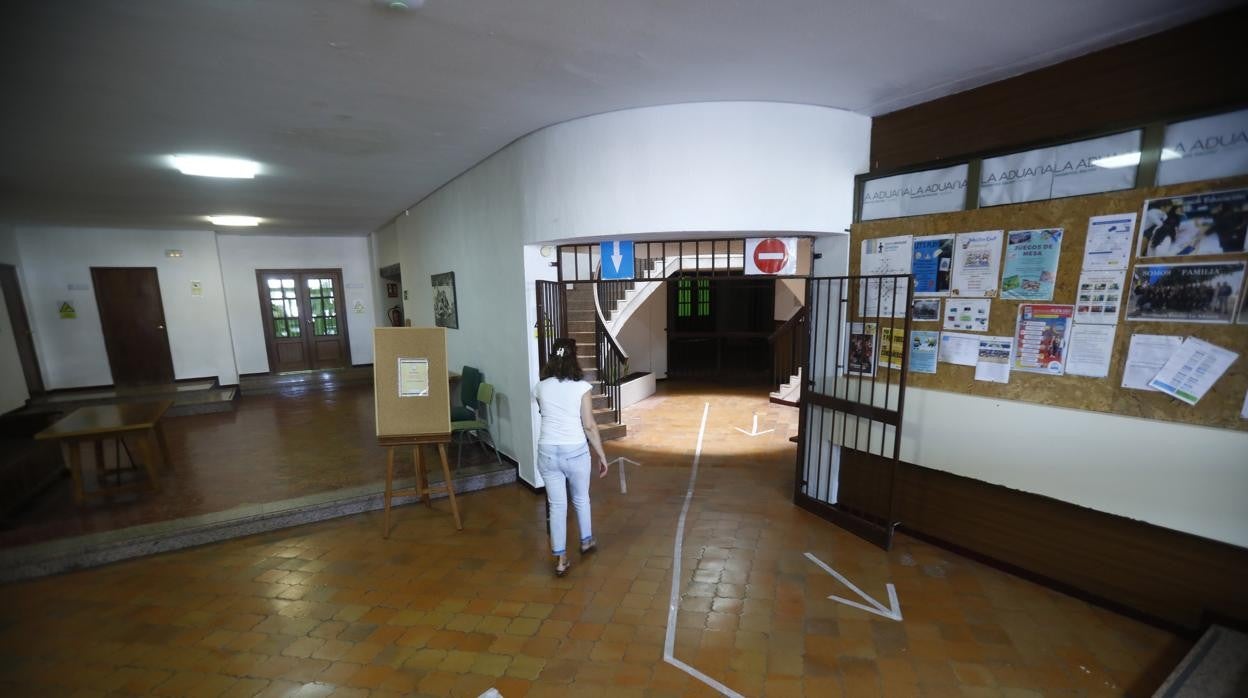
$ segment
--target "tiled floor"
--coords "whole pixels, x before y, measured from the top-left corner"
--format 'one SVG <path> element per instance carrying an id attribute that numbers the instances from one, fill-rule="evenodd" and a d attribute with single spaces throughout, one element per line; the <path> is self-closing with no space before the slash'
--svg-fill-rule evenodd
<path id="1" fill-rule="evenodd" d="M 276 502 L 385 482 L 385 451 L 376 445 L 372 384 L 355 381 L 313 390 L 300 385 L 242 398 L 233 412 L 167 418 L 164 422 L 173 465 L 162 472 L 160 493 L 141 492 L 95 501 L 83 506 L 74 504 L 70 481 L 65 477 L 31 503 L 8 527 L 0 530 L 0 548 L 221 512 L 246 505 Z M 513 467 L 496 465 L 494 455 L 473 446 L 465 450 L 463 467 L 456 476 Z M 87 486 L 94 486 L 93 466 L 87 465 Z M 84 463 L 93 463 L 93 457 L 84 448 Z M 114 448 L 107 448 L 106 459 L 112 464 Z M 449 453 L 453 468 L 456 454 L 453 447 Z"/>
<path id="2" fill-rule="evenodd" d="M 402 507 L 391 539 L 380 538 L 380 515 L 364 515 L 8 587 L 0 609 L 0 693 L 23 696 L 152 693 L 165 695 L 476 696 L 494 686 L 505 696 L 706 696 L 715 692 L 663 661 L 675 534 L 705 401 L 711 403 L 701 461 L 686 525 L 673 656 L 745 696 L 1148 695 L 1188 648 L 1175 637 L 903 536 L 887 554 L 791 505 L 794 412 L 753 396 L 684 394 L 674 389 L 631 410 L 629 437 L 607 445 L 608 452 L 642 462 L 627 471 L 627 494 L 622 494 L 617 473 L 593 484 L 597 554 L 575 560 L 569 577 L 554 579 L 543 527 L 544 499 L 517 485 L 463 496 L 464 531 L 455 533 L 444 505 Z M 802 556 L 810 551 L 879 599 L 887 582 L 896 585 L 904 620 L 890 620 L 826 599 L 851 592 Z M 744 437 L 756 410 L 766 436 Z"/>

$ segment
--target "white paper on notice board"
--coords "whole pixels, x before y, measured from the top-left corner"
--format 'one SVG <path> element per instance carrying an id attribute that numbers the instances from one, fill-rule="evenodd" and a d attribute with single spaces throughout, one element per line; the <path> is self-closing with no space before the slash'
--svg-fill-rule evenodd
<path id="1" fill-rule="evenodd" d="M 1131 338 L 1123 375 L 1122 388 L 1153 391 L 1149 383 L 1165 365 L 1183 342 L 1183 337 L 1162 335 L 1134 334 Z"/>

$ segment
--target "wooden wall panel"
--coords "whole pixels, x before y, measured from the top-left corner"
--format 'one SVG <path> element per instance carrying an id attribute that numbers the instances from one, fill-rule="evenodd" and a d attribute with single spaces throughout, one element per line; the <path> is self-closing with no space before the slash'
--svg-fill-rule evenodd
<path id="1" fill-rule="evenodd" d="M 884 171 L 992 151 L 997 151 L 1129 127 L 1148 122 L 1215 110 L 1248 102 L 1248 82 L 1241 74 L 1245 30 L 1248 26 L 1248 8 L 1241 7 L 1209 18 L 1005 80 L 876 117 L 873 122 L 871 140 L 871 172 Z"/>

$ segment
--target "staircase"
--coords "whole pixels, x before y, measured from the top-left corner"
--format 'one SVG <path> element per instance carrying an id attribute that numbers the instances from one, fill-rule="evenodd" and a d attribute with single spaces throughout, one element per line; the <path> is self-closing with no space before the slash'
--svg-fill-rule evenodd
<path id="1" fill-rule="evenodd" d="M 780 404 L 791 406 L 798 406 L 800 401 L 801 393 L 802 370 L 799 366 L 797 374 L 790 376 L 789 380 L 780 386 L 777 390 L 770 393 L 770 402 Z"/>
<path id="2" fill-rule="evenodd" d="M 605 393 L 602 381 L 598 380 L 597 365 L 596 305 L 593 285 L 586 283 L 571 284 L 566 292 L 568 336 L 577 342 L 579 364 L 585 372 L 585 377 L 593 386 L 593 401 L 594 415 L 599 427 L 600 438 L 604 441 L 616 439 L 626 436 L 627 426 L 616 421 L 616 412 L 610 396 Z"/>

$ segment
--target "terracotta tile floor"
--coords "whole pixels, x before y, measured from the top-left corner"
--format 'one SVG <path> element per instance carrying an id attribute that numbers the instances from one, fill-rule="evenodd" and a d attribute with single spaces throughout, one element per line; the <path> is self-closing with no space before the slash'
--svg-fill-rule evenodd
<path id="1" fill-rule="evenodd" d="M 903 536 L 887 554 L 791 505 L 794 410 L 768 405 L 763 397 L 720 393 L 707 397 L 670 390 L 630 411 L 630 437 L 607 445 L 608 452 L 642 462 L 627 472 L 627 494 L 621 494 L 617 474 L 593 484 L 597 554 L 575 560 L 569 577 L 554 579 L 543 525 L 544 500 L 518 484 L 463 496 L 464 531 L 455 533 L 444 505 L 402 507 L 391 540 L 381 539 L 379 514 L 363 515 L 7 587 L 0 610 L 0 694 L 23 696 L 129 694 L 232 696 L 381 696 L 407 694 L 474 697 L 494 686 L 505 696 L 707 696 L 715 692 L 662 661 L 676 530 L 704 400 L 711 403 L 701 465 L 686 525 L 674 655 L 745 696 L 1148 695 L 1188 649 L 1185 643 L 1167 634 Z M 803 556 L 810 551 L 879 599 L 886 583 L 896 584 L 904 620 L 895 622 L 826 599 L 850 592 Z M 732 429 L 749 424 L 754 411 L 770 434 L 750 439 Z"/>
<path id="2" fill-rule="evenodd" d="M 292 389 L 240 398 L 236 411 L 169 418 L 164 421 L 173 466 L 162 471 L 162 491 L 126 494 L 81 506 L 74 504 L 69 478 L 63 478 L 43 493 L 0 532 L 0 547 L 26 544 L 229 510 L 243 505 L 275 502 L 385 481 L 385 451 L 376 445 L 372 385 L 355 382 L 320 390 Z M 474 446 L 465 450 L 463 473 L 497 470 L 494 456 Z M 87 487 L 95 486 L 93 456 L 84 448 Z M 113 447 L 107 447 L 106 461 L 113 463 Z M 456 456 L 453 446 L 449 453 L 452 468 Z"/>

